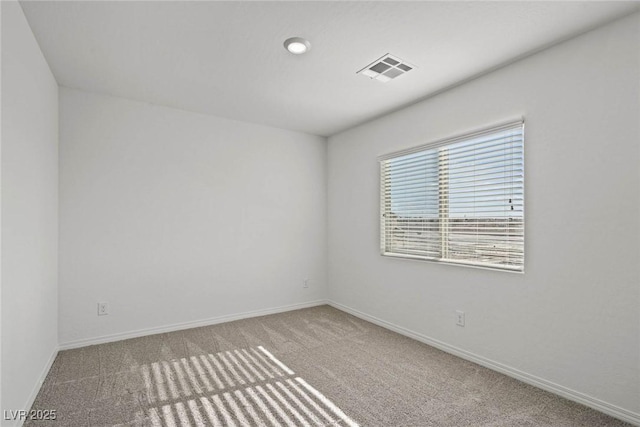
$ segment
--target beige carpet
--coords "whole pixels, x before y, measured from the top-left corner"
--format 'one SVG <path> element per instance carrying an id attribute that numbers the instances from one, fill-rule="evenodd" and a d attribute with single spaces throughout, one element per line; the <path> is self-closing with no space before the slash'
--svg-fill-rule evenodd
<path id="1" fill-rule="evenodd" d="M 178 427 L 250 425 L 263 426 L 445 426 L 621 426 L 625 423 L 379 327 L 327 306 L 273 315 L 60 352 L 32 409 L 57 409 L 57 421 L 28 421 L 26 426 L 157 426 Z"/>

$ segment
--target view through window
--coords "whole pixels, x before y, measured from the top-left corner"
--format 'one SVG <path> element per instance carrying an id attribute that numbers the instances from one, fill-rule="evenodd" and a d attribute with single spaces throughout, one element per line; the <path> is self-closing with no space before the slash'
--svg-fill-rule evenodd
<path id="1" fill-rule="evenodd" d="M 383 255 L 422 259 L 519 271 L 524 270 L 524 123 L 518 122 L 385 155 L 380 158 L 381 178 L 381 251 Z"/>

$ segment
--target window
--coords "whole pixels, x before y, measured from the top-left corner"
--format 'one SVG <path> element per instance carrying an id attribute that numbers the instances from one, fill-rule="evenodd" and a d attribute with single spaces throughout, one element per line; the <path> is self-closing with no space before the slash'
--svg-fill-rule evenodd
<path id="1" fill-rule="evenodd" d="M 517 122 L 475 133 L 436 142 L 380 157 L 381 183 L 381 251 L 383 255 L 519 271 L 524 270 L 524 122 Z"/>

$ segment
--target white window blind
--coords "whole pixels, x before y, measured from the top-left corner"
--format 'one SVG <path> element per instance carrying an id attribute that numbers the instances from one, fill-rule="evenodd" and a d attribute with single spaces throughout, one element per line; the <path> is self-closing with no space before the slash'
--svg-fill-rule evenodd
<path id="1" fill-rule="evenodd" d="M 394 153 L 380 157 L 381 183 L 381 254 L 386 255 L 520 271 L 524 270 L 524 123 L 520 121 Z"/>

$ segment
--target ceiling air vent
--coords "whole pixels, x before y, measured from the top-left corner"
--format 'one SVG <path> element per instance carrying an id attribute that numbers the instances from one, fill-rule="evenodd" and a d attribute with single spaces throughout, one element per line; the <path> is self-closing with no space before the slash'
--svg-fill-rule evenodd
<path id="1" fill-rule="evenodd" d="M 357 72 L 357 74 L 361 74 L 373 79 L 383 82 L 387 82 L 397 77 L 410 71 L 416 67 L 396 57 L 389 54 L 388 53 Z"/>

